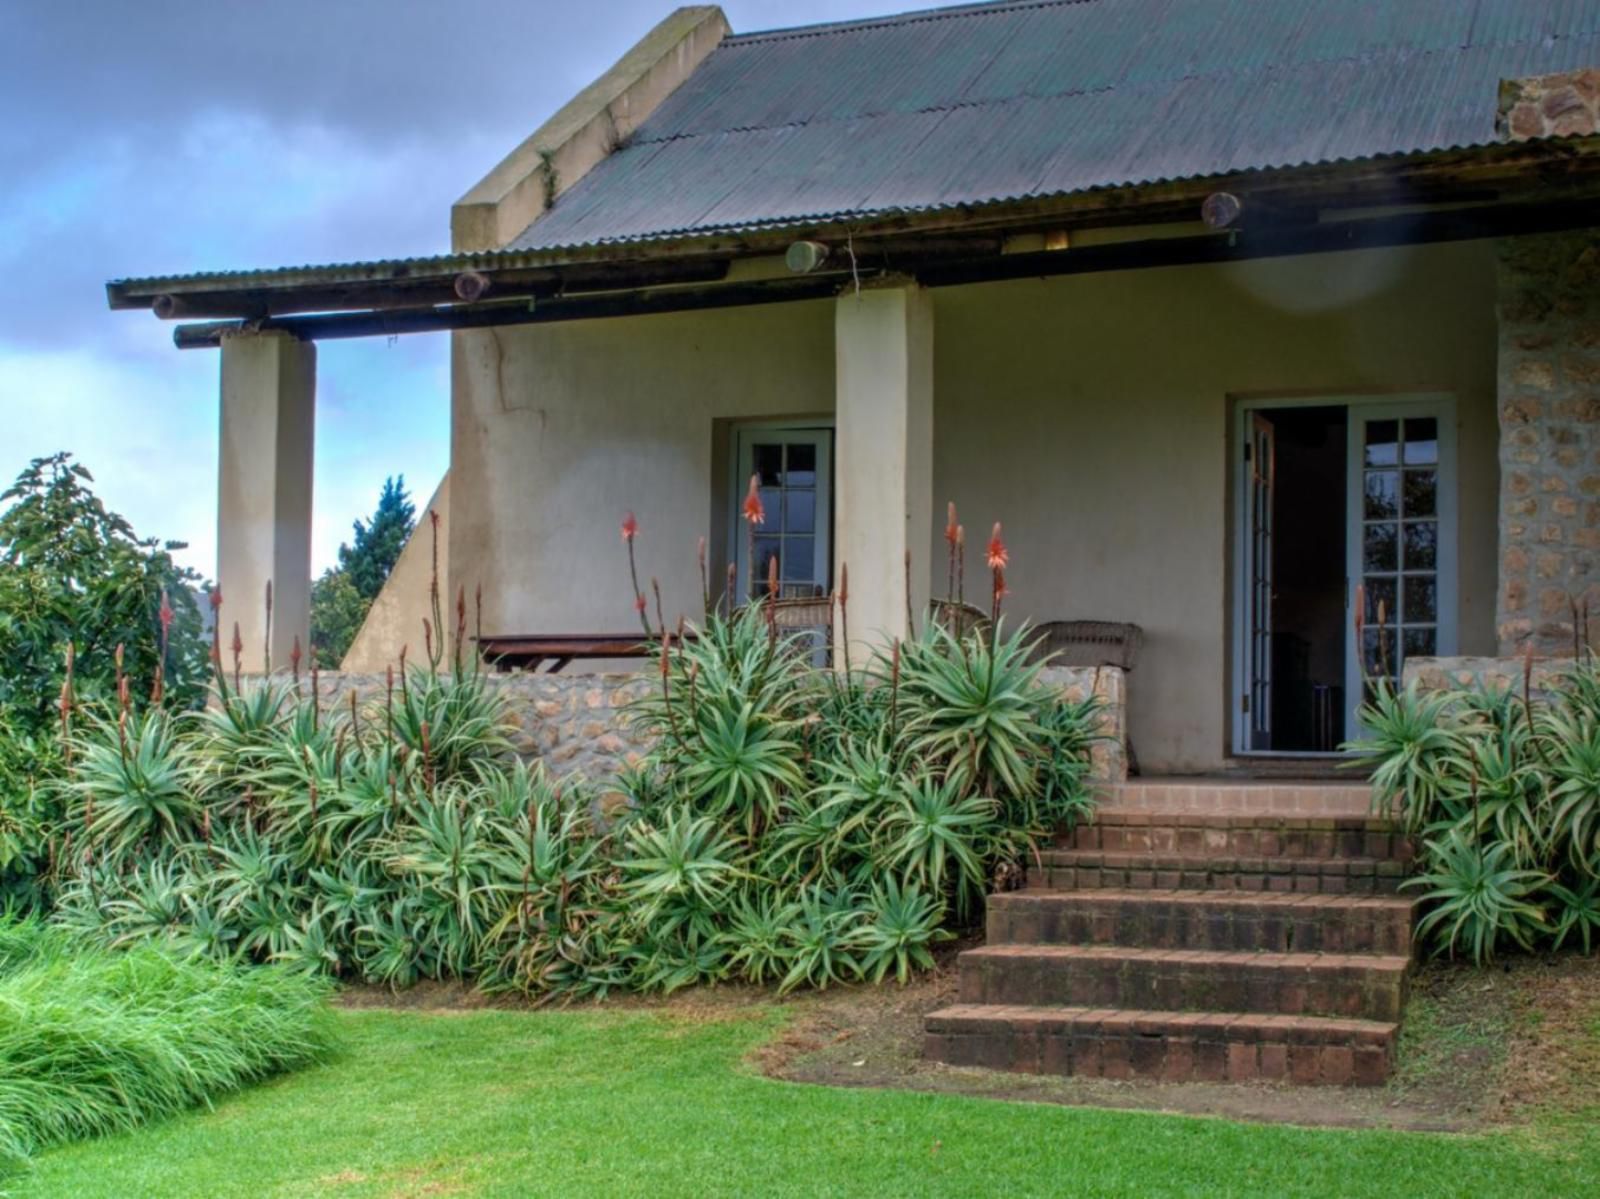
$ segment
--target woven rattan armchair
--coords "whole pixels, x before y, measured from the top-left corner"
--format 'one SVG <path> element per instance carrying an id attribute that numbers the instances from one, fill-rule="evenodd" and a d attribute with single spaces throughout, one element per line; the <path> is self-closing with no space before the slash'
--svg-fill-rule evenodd
<path id="1" fill-rule="evenodd" d="M 1143 631 L 1137 624 L 1082 620 L 1043 622 L 1029 631 L 1036 642 L 1032 657 L 1035 662 L 1048 658 L 1051 665 L 1069 667 L 1115 666 L 1127 671 L 1132 669 L 1143 640 Z"/>
<path id="2" fill-rule="evenodd" d="M 990 627 L 989 615 L 975 605 L 948 599 L 935 599 L 931 605 L 934 623 L 958 638 L 963 638 L 975 631 L 985 635 Z"/>

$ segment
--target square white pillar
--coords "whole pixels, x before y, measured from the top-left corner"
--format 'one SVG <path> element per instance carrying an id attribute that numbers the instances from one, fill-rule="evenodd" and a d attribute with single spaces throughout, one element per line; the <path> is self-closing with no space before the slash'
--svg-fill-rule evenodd
<path id="1" fill-rule="evenodd" d="M 263 668 L 267 646 L 265 595 L 269 579 L 273 589 L 271 660 L 274 669 L 286 669 L 297 634 L 308 658 L 316 346 L 281 332 L 231 334 L 223 339 L 221 354 L 219 479 L 217 580 L 222 590 L 221 637 L 226 661 L 235 621 L 241 629 L 244 671 L 258 674 Z"/>
<path id="2" fill-rule="evenodd" d="M 932 527 L 933 369 L 933 312 L 931 295 L 913 282 L 902 280 L 843 292 L 836 302 L 835 341 L 836 360 L 835 577 L 848 565 L 851 656 L 854 663 L 864 662 L 868 646 L 906 635 L 909 611 L 921 622 L 929 599 L 930 564 L 927 559 Z M 907 591 L 906 552 L 911 552 L 910 595 Z"/>

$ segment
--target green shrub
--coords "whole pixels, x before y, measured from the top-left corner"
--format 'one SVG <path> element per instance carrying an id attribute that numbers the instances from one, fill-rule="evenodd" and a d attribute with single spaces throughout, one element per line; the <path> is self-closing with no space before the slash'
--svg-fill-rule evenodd
<path id="1" fill-rule="evenodd" d="M 188 951 L 399 987 L 424 978 L 472 978 L 485 988 L 563 997 L 673 988 L 732 977 L 789 987 L 908 976 L 927 965 L 949 922 L 970 919 L 997 875 L 1011 875 L 1034 843 L 1088 808 L 1087 755 L 1100 723 L 1095 703 L 1070 704 L 1038 681 L 1024 633 L 957 639 L 936 630 L 852 676 L 814 669 L 809 644 L 777 635 L 759 604 L 663 651 L 653 663 L 662 685 L 632 713 L 655 746 L 619 783 L 632 801 L 606 825 L 596 820 L 596 794 L 580 780 L 556 780 L 513 756 L 505 698 L 481 676 L 414 667 L 364 703 L 321 706 L 289 680 L 217 682 L 210 707 L 182 715 L 122 698 L 114 708 L 85 711 L 76 721 L 61 801 L 73 851 L 60 865 L 56 921 L 82 936 L 118 948 L 154 939 Z"/>
<path id="2" fill-rule="evenodd" d="M 0 920 L 0 1162 L 13 1168 L 51 1144 L 127 1129 L 213 1099 L 256 1080 L 316 1060 L 330 1044 L 324 1008 L 325 984 L 276 969 L 237 967 L 148 942 L 122 953 L 94 948 L 67 932 L 32 920 Z"/>
<path id="3" fill-rule="evenodd" d="M 1428 909 L 1418 929 L 1442 953 L 1468 953 L 1481 964 L 1509 944 L 1526 950 L 1580 943 L 1587 952 L 1600 922 L 1600 674 L 1591 660 L 1558 677 L 1547 695 L 1535 695 L 1526 679 L 1522 691 L 1469 689 L 1422 692 L 1414 683 L 1401 691 L 1380 682 L 1361 714 L 1368 736 L 1351 744 L 1372 771 L 1375 805 L 1397 812 L 1419 845 L 1419 875 L 1405 886 L 1422 889 Z"/>

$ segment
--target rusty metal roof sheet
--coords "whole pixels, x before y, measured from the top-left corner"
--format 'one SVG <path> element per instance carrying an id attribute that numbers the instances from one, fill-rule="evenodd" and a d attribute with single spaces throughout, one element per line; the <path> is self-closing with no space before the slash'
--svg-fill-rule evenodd
<path id="1" fill-rule="evenodd" d="M 518 251 L 567 248 L 929 210 L 1114 187 L 1494 143 L 1498 81 L 1600 64 L 1600 0 L 1014 0 L 727 38 L 621 147 L 580 180 L 508 248 Z"/>

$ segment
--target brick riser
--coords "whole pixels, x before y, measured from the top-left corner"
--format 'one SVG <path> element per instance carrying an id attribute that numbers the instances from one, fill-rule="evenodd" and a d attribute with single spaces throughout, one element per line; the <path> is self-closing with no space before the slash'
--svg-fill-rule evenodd
<path id="1" fill-rule="evenodd" d="M 960 1002 L 926 1018 L 926 1054 L 950 1064 L 1104 1077 L 1202 1081 L 1281 1080 L 1299 1084 L 1366 1085 L 1382 1083 L 1392 1067 L 1411 965 L 1414 898 L 1395 894 L 1407 873 L 1412 847 L 1396 825 L 1369 815 L 1365 790 L 1352 785 L 1226 784 L 1206 780 L 1137 783 L 1116 788 L 1094 823 L 1065 836 L 1029 873 L 1027 889 L 990 898 L 987 946 L 961 955 Z"/>
<path id="2" fill-rule="evenodd" d="M 1390 897 L 1309 894 L 1301 896 L 1206 891 L 1136 892 L 1112 890 L 1055 891 L 1024 891 L 992 896 L 988 902 L 986 939 L 990 945 L 1046 944 L 1097 945 L 1226 951 L 1365 953 L 1410 956 L 1415 899 Z"/>
<path id="3" fill-rule="evenodd" d="M 1407 871 L 1402 861 L 1364 858 L 1234 858 L 1191 855 L 1056 850 L 1043 852 L 1039 867 L 1028 872 L 1028 887 L 1047 890 L 1107 889 L 1152 890 L 1231 890 L 1260 892 L 1336 894 L 1395 894 Z"/>
<path id="4" fill-rule="evenodd" d="M 1102 810 L 1093 823 L 1082 825 L 1058 840 L 1057 849 L 1093 852 L 1244 858 L 1360 858 L 1408 861 L 1413 854 L 1410 840 L 1389 821 L 1354 817 L 1307 818 L 1211 815 L 1162 816 L 1143 812 Z"/>
<path id="5" fill-rule="evenodd" d="M 1398 1021 L 1405 997 L 1409 958 L 1395 956 L 1153 950 L 1112 946 L 992 945 L 960 955 L 960 999 L 961 1003 L 1037 1006 L 1060 1005 L 1152 1011 L 1194 1011 L 1347 1017 L 1380 1021 Z"/>
<path id="6" fill-rule="evenodd" d="M 925 1032 L 925 1055 L 952 1065 L 1124 1080 L 1138 1078 L 1175 1082 L 1286 1081 L 1306 1085 L 1381 1085 L 1393 1067 L 1396 1026 L 1358 1021 L 1298 1021 L 1284 1017 L 1223 1014 L 1110 1011 L 1084 1009 L 957 1005 L 928 1017 Z"/>

